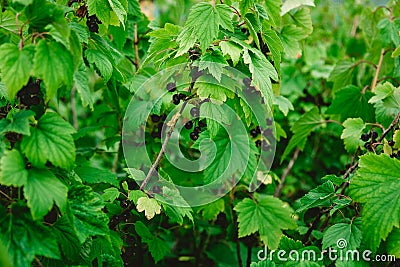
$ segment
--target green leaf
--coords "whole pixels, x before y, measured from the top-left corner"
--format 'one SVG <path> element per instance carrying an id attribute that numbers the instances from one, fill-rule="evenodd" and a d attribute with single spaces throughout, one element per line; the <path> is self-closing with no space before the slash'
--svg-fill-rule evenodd
<path id="1" fill-rule="evenodd" d="M 308 6 L 315 7 L 314 0 L 287 0 L 283 3 L 281 11 L 281 16 L 282 16 L 292 10 L 298 8 L 302 6 Z"/>
<path id="2" fill-rule="evenodd" d="M 35 219 L 39 219 L 46 215 L 52 208 L 55 202 L 61 210 L 65 210 L 66 205 L 67 193 L 68 189 L 54 174 L 47 170 L 37 169 L 30 169 L 29 172 L 29 176 L 27 182 L 24 187 L 24 194 L 28 202 L 28 206 L 31 210 L 32 216 Z"/>
<path id="3" fill-rule="evenodd" d="M 262 38 L 263 42 L 267 45 L 272 54 L 273 59 L 275 68 L 277 69 L 278 73 L 280 73 L 281 54 L 284 50 L 283 44 L 277 33 L 273 30 L 267 30 L 262 33 Z"/>
<path id="4" fill-rule="evenodd" d="M 120 193 L 118 189 L 114 187 L 110 188 L 105 189 L 103 194 L 102 195 L 103 202 L 104 201 L 114 202 L 120 195 Z"/>
<path id="5" fill-rule="evenodd" d="M 106 27 L 109 25 L 110 21 L 110 16 L 111 8 L 108 0 L 88 0 L 87 3 L 88 11 L 89 15 L 96 15 L 99 19 Z"/>
<path id="6" fill-rule="evenodd" d="M 82 243 L 90 236 L 101 235 L 99 236 L 109 235 L 108 218 L 106 214 L 104 214 L 102 210 L 104 206 L 100 196 L 96 193 L 89 187 L 80 185 L 75 185 L 70 188 L 68 194 L 68 200 L 70 208 L 70 215 L 72 219 L 74 227 L 78 236 L 80 242 Z"/>
<path id="7" fill-rule="evenodd" d="M 228 66 L 228 65 L 220 50 L 214 49 L 210 52 L 212 53 L 208 52 L 202 55 L 198 64 L 199 71 L 207 69 L 210 74 L 219 82 L 221 82 L 221 79 L 224 66 Z"/>
<path id="8" fill-rule="evenodd" d="M 25 167 L 25 162 L 19 151 L 15 150 L 6 151 L 2 158 L 0 162 L 0 183 L 4 185 L 11 186 L 20 187 L 26 184 L 28 179 L 28 172 Z"/>
<path id="9" fill-rule="evenodd" d="M 140 197 L 137 202 L 137 210 L 140 212 L 145 211 L 145 215 L 148 220 L 152 219 L 156 214 L 160 214 L 161 212 L 161 207 L 158 203 L 156 199 L 145 196 L 146 197 Z"/>
<path id="10" fill-rule="evenodd" d="M 203 207 L 201 207 L 201 213 L 205 220 L 210 221 L 210 220 L 214 220 L 220 213 L 225 211 L 225 203 L 223 199 L 221 198 L 211 203 L 206 205 Z"/>
<path id="11" fill-rule="evenodd" d="M 339 177 L 335 175 L 327 175 L 322 178 L 321 179 L 321 180 L 330 181 L 335 185 L 337 186 L 341 186 L 345 180 L 341 177 Z"/>
<path id="12" fill-rule="evenodd" d="M 349 118 L 362 118 L 366 122 L 373 122 L 375 118 L 374 107 L 370 104 L 368 102 L 372 95 L 370 92 L 362 93 L 362 90 L 355 86 L 351 85 L 342 89 L 335 94 L 335 97 L 330 106 L 326 112 L 328 114 L 337 114 L 341 115 L 341 120 L 343 121 Z M 343 105 L 344 102 L 347 105 Z"/>
<path id="13" fill-rule="evenodd" d="M 75 170 L 76 174 L 81 178 L 83 182 L 90 184 L 106 183 L 114 186 L 117 187 L 119 186 L 119 182 L 115 174 L 110 171 L 111 170 L 105 169 L 101 169 L 88 166 L 82 166 L 75 168 Z"/>
<path id="14" fill-rule="evenodd" d="M 243 173 L 250 161 L 255 159 L 251 155 L 251 151 L 250 142 L 247 135 L 243 135 L 232 130 L 230 135 L 221 129 L 214 138 L 210 139 L 210 134 L 208 131 L 201 134 L 201 135 L 197 142 L 199 145 L 201 142 L 200 151 L 206 151 L 212 155 L 215 153 L 215 158 L 211 159 L 212 160 L 204 172 L 204 182 L 209 183 L 218 180 L 222 181 L 231 176 L 238 171 Z M 232 156 L 233 151 L 235 151 L 236 155 Z"/>
<path id="15" fill-rule="evenodd" d="M 280 11 L 281 13 L 282 0 L 269 0 L 268 3 L 269 4 L 264 7 L 266 7 L 266 11 L 268 15 L 269 19 L 269 23 L 270 23 L 272 27 L 276 28 L 281 26 L 281 20 Z"/>
<path id="16" fill-rule="evenodd" d="M 218 83 L 216 80 L 209 76 L 202 76 L 196 81 L 197 93 L 201 99 L 209 98 L 217 101 L 224 102 L 226 101 L 227 97 L 232 98 L 234 97 L 234 92 L 231 91 L 223 86 L 223 84 L 227 84 L 224 82 L 231 82 L 225 77 L 227 76 L 222 76 L 222 82 Z"/>
<path id="17" fill-rule="evenodd" d="M 282 230 L 291 229 L 296 228 L 296 224 L 292 216 L 292 210 L 280 200 L 271 196 L 267 196 L 257 203 L 252 200 L 253 199 L 246 198 L 237 204 L 234 208 L 238 215 L 239 238 L 249 235 L 258 231 L 261 239 L 269 248 L 276 249 L 282 236 Z"/>
<path id="18" fill-rule="evenodd" d="M 231 18 L 232 13 L 228 5 L 222 4 L 217 4 L 215 7 L 208 3 L 202 2 L 193 6 L 189 14 L 188 18 L 182 31 L 177 37 L 177 41 L 180 45 L 176 56 L 179 56 L 185 53 L 199 40 L 201 50 L 205 51 L 209 46 L 218 36 L 219 27 L 232 31 L 234 30 L 232 25 Z"/>
<path id="19" fill-rule="evenodd" d="M 249 65 L 249 69 L 252 74 L 252 85 L 256 86 L 260 91 L 268 107 L 272 108 L 274 94 L 272 88 L 272 84 L 271 79 L 278 81 L 278 74 L 273 66 L 265 57 L 260 51 L 253 49 L 252 50 L 244 49 L 243 60 L 244 58 L 244 63 Z"/>
<path id="20" fill-rule="evenodd" d="M 360 138 L 362 133 L 366 126 L 362 119 L 360 118 L 349 118 L 343 123 L 344 129 L 342 134 L 340 138 L 344 140 L 346 150 L 350 153 L 354 153 L 357 149 L 359 147 L 363 145 L 364 143 Z"/>
<path id="21" fill-rule="evenodd" d="M 303 115 L 291 128 L 291 130 L 294 134 L 286 148 L 282 156 L 281 161 L 282 162 L 295 147 L 299 147 L 302 152 L 306 143 L 308 137 L 311 133 L 313 131 L 323 123 L 324 123 L 324 119 L 320 115 L 317 107 L 314 107 L 313 109 Z"/>
<path id="22" fill-rule="evenodd" d="M 71 86 L 73 80 L 74 66 L 71 54 L 64 46 L 57 42 L 49 41 L 43 39 L 37 44 L 36 49 L 34 64 L 34 71 L 35 75 L 43 80 L 46 87 L 46 98 L 49 99 L 53 97 L 62 83 L 68 86 Z"/>
<path id="23" fill-rule="evenodd" d="M 400 161 L 391 158 L 385 154 L 378 155 L 372 154 L 368 154 L 361 157 L 359 163 L 359 168 L 355 176 L 350 183 L 349 194 L 354 200 L 363 204 L 362 217 L 363 242 L 375 252 L 383 238 L 384 241 L 388 236 L 393 227 L 400 227 L 400 200 L 399 196 L 400 188 Z"/>
<path id="24" fill-rule="evenodd" d="M 32 266 L 32 262 L 36 256 L 42 256 L 53 259 L 60 259 L 61 257 L 57 242 L 57 241 L 51 228 L 45 226 L 40 222 L 32 220 L 25 206 L 17 205 L 13 205 L 13 210 L 15 214 L 4 218 L 0 224 L 0 229 L 1 233 L 0 238 L 6 246 L 6 250 L 10 256 L 13 266 Z"/>
<path id="25" fill-rule="evenodd" d="M 0 29 L 4 29 L 6 31 L 12 32 L 16 34 L 18 34 L 18 28 L 15 22 L 15 14 L 14 14 L 10 11 L 7 10 L 1 13 L 0 14 Z"/>
<path id="26" fill-rule="evenodd" d="M 234 43 L 229 41 L 224 41 L 220 42 L 220 47 L 222 52 L 224 56 L 229 55 L 233 63 L 233 66 L 236 66 L 240 59 L 240 58 L 242 51 L 241 47 L 240 47 Z"/>
<path id="27" fill-rule="evenodd" d="M 158 262 L 166 256 L 170 251 L 170 249 L 166 242 L 159 238 L 153 235 L 147 227 L 140 221 L 139 221 L 135 223 L 135 230 L 141 238 L 143 243 L 149 244 L 148 245 L 148 247 L 151 254 L 156 264 Z"/>
<path id="28" fill-rule="evenodd" d="M 69 39 L 71 34 L 69 26 L 67 22 L 64 18 L 62 18 L 52 22 L 52 24 L 47 25 L 45 28 L 54 39 L 56 41 L 62 44 L 67 50 L 70 46 Z"/>
<path id="29" fill-rule="evenodd" d="M 392 56 L 393 58 L 398 57 L 400 56 L 400 46 L 398 47 L 393 51 Z"/>
<path id="30" fill-rule="evenodd" d="M 49 161 L 56 166 L 67 169 L 71 167 L 74 162 L 75 156 L 75 147 L 72 135 L 70 134 L 75 133 L 75 129 L 70 124 L 65 121 L 56 113 L 47 113 L 42 116 L 35 127 L 31 128 L 31 136 L 24 136 L 21 143 L 22 150 L 32 164 L 36 166 L 43 166 L 48 161 Z"/>
<path id="31" fill-rule="evenodd" d="M 295 211 L 298 213 L 310 208 L 324 206 L 331 206 L 332 202 L 332 198 L 333 198 L 335 193 L 335 189 L 333 184 L 331 181 L 327 181 L 327 182 L 308 192 L 305 196 L 300 199 L 300 203 L 301 207 Z"/>
<path id="32" fill-rule="evenodd" d="M 400 228 L 395 228 L 390 234 L 388 238 L 387 239 L 386 245 L 388 254 L 390 255 L 394 255 L 398 258 L 400 258 Z"/>
<path id="33" fill-rule="evenodd" d="M 327 229 L 324 234 L 322 242 L 322 249 L 331 248 L 347 250 L 354 250 L 359 248 L 361 243 L 362 236 L 361 225 L 361 220 L 358 218 L 348 223 L 339 223 L 335 224 Z M 343 244 L 339 244 L 339 248 L 338 245 L 341 239 L 347 241 Z"/>
<path id="34" fill-rule="evenodd" d="M 72 225 L 67 216 L 61 216 L 53 225 L 52 232 L 53 232 L 59 244 L 61 250 L 64 257 L 70 261 L 75 262 L 80 260 L 81 245 L 77 235 Z"/>
<path id="35" fill-rule="evenodd" d="M 252 13 L 247 13 L 243 18 L 246 23 L 247 26 L 251 37 L 252 37 L 258 48 L 259 50 L 260 48 L 260 42 L 257 34 L 260 30 L 260 24 L 258 20 L 254 14 Z"/>
<path id="36" fill-rule="evenodd" d="M 82 64 L 79 69 L 79 70 L 74 73 L 74 82 L 77 90 L 81 98 L 82 104 L 84 107 L 89 106 L 92 111 L 93 111 L 94 98 L 90 88 L 89 86 L 89 82 L 87 68 Z"/>
<path id="37" fill-rule="evenodd" d="M 0 58 L 2 59 L 0 62 L 0 70 L 2 74 L 2 80 L 5 84 L 8 92 L 9 99 L 13 99 L 17 93 L 23 86 L 27 84 L 31 75 L 33 66 L 33 58 L 35 46 L 29 44 L 20 50 L 15 44 L 7 43 L 0 46 Z"/>
<path id="38" fill-rule="evenodd" d="M 284 49 L 288 57 L 292 58 L 296 58 L 298 55 L 302 53 L 302 49 L 300 47 L 299 41 L 305 39 L 309 34 L 309 30 L 301 27 L 299 27 L 294 24 L 291 24 L 284 26 L 281 31 L 281 35 L 280 35 Z"/>
<path id="39" fill-rule="evenodd" d="M 211 137 L 215 137 L 218 133 L 219 129 L 219 124 L 229 124 L 230 120 L 225 109 L 223 107 L 216 104 L 209 102 L 207 102 L 202 104 L 200 111 L 200 117 L 208 118 L 207 119 L 207 124 L 209 132 Z"/>
<path id="40" fill-rule="evenodd" d="M 279 97 L 274 97 L 274 105 L 277 105 L 280 111 L 281 110 L 285 116 L 287 116 L 289 111 L 290 110 L 294 110 L 294 106 L 293 105 L 290 101 L 290 100 L 282 96 L 277 96 Z"/>
<path id="41" fill-rule="evenodd" d="M 255 2 L 254 0 L 241 0 L 239 4 L 239 9 L 241 14 L 244 15 L 246 14 L 250 7 L 251 9 L 252 5 L 253 7 Z"/>
<path id="42" fill-rule="evenodd" d="M 125 20 L 127 16 L 127 5 L 125 8 L 123 5 L 119 0 L 108 0 L 110 6 L 115 13 L 123 27 L 125 30 Z M 116 25 L 114 26 L 118 26 L 120 25 Z"/>
<path id="43" fill-rule="evenodd" d="M 12 132 L 21 134 L 26 135 L 30 135 L 30 130 L 29 123 L 30 119 L 36 114 L 32 111 L 28 110 L 21 110 L 11 115 L 11 120 L 5 120 L 9 123 L 1 130 L 0 129 L 0 133 Z"/>
<path id="44" fill-rule="evenodd" d="M 85 55 L 90 64 L 94 64 L 98 70 L 100 75 L 104 78 L 105 82 L 107 82 L 111 77 L 113 73 L 113 66 L 109 59 L 106 55 L 101 52 L 96 50 L 89 49 L 85 51 Z"/>
<path id="45" fill-rule="evenodd" d="M 386 83 L 379 85 L 375 88 L 375 93 L 376 95 L 371 98 L 368 102 L 369 103 L 375 104 L 375 107 L 376 105 L 381 103 L 383 108 L 389 110 L 393 113 L 400 112 L 400 87 L 396 88 L 391 84 L 391 83 L 387 82 Z"/>
<path id="46" fill-rule="evenodd" d="M 400 149 L 400 130 L 396 130 L 394 133 L 393 137 L 393 141 L 395 142 L 394 148 L 399 149 Z"/>
<path id="47" fill-rule="evenodd" d="M 351 80 L 354 69 L 355 66 L 353 62 L 345 60 L 342 60 L 337 63 L 334 68 L 331 72 L 328 81 L 333 81 L 334 83 L 333 91 L 335 91 L 344 87 L 350 84 L 351 84 Z"/>

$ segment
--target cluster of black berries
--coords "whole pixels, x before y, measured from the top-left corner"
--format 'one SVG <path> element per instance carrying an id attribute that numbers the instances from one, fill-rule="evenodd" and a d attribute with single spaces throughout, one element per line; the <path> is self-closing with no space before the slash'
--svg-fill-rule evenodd
<path id="1" fill-rule="evenodd" d="M 173 104 L 175 105 L 179 105 L 181 100 L 185 100 L 187 97 L 187 95 L 183 93 L 177 93 L 173 95 L 172 100 Z M 176 90 L 176 84 L 175 82 L 171 82 L 167 84 L 166 89 L 170 92 L 175 92 Z"/>
<path id="2" fill-rule="evenodd" d="M 201 53 L 196 49 L 193 49 L 189 50 L 189 59 L 193 61 L 197 60 L 200 57 Z"/>
<path id="3" fill-rule="evenodd" d="M 28 107 L 40 104 L 42 99 L 41 100 L 40 81 L 38 80 L 34 81 L 33 79 L 30 79 L 27 85 L 26 85 L 17 93 L 17 97 L 19 98 L 21 104 Z"/>
<path id="4" fill-rule="evenodd" d="M 120 203 L 120 207 L 124 210 L 122 210 L 121 214 L 114 215 L 110 220 L 109 224 L 109 228 L 111 229 L 115 229 L 118 224 L 122 222 L 128 223 L 127 222 L 131 221 L 132 217 L 131 210 L 133 206 L 130 200 L 121 200 Z M 102 210 L 106 213 L 108 212 L 106 208 Z"/>
<path id="5" fill-rule="evenodd" d="M 103 23 L 97 18 L 97 16 L 96 15 L 92 15 L 90 16 L 86 15 L 87 18 L 86 23 L 87 26 L 90 31 L 93 32 L 98 33 L 99 27 L 98 25 Z"/>
<path id="6" fill-rule="evenodd" d="M 372 148 L 372 144 L 376 143 L 377 141 L 378 135 L 379 134 L 372 129 L 368 132 L 370 133 L 363 133 L 361 136 L 361 140 L 365 142 L 364 146 L 367 150 L 371 150 Z M 369 141 L 370 140 L 372 141 Z"/>
<path id="7" fill-rule="evenodd" d="M 200 106 L 196 106 L 191 108 L 190 112 L 191 116 L 195 119 L 192 121 L 193 120 L 186 122 L 186 123 L 184 127 L 189 130 L 193 128 L 194 125 L 194 127 L 193 131 L 190 134 L 190 138 L 194 141 L 196 141 L 198 139 L 199 135 L 207 126 L 206 122 L 204 119 L 202 120 L 199 119 L 200 113 Z M 207 102 L 210 100 L 208 99 L 204 99 L 200 104 L 200 105 L 205 102 Z M 192 122 L 194 121 L 195 123 Z M 197 127 L 196 125 L 197 123 Z"/>
<path id="8" fill-rule="evenodd" d="M 153 124 L 154 125 L 151 132 L 151 137 L 154 138 L 161 138 L 162 128 L 163 130 L 164 123 L 167 117 L 166 114 L 159 115 L 155 114 L 152 114 L 150 117 L 151 121 Z"/>
<path id="9" fill-rule="evenodd" d="M 258 138 L 260 134 L 261 135 L 262 135 L 261 139 L 257 139 L 255 142 L 256 146 L 262 148 L 262 150 L 266 151 L 270 151 L 271 149 L 271 145 L 269 139 L 273 138 L 273 132 L 271 128 L 267 128 L 263 130 L 260 126 L 256 126 L 255 128 L 251 129 L 250 134 L 253 138 Z M 267 124 L 267 126 L 272 126 L 273 122 L 274 121 L 270 118 L 267 118 L 266 122 Z"/>
<path id="10" fill-rule="evenodd" d="M 249 92 L 251 94 L 257 94 L 260 99 L 261 99 L 261 103 L 264 104 L 264 98 L 262 96 L 260 91 L 256 90 L 256 88 L 255 87 L 251 85 L 252 81 L 252 79 L 247 77 L 243 79 L 243 84 L 245 85 L 247 92 Z"/>

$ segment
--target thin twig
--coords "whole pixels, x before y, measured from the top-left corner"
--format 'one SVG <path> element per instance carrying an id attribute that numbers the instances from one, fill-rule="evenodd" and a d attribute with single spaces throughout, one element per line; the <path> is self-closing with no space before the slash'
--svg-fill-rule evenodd
<path id="1" fill-rule="evenodd" d="M 288 175 L 292 169 L 294 164 L 298 157 L 300 150 L 301 149 L 297 148 L 296 149 L 288 165 L 284 171 L 282 175 L 281 180 L 274 192 L 274 197 L 279 197 L 283 188 L 285 181 Z"/>
<path id="2" fill-rule="evenodd" d="M 400 113 L 399 113 L 392 122 L 390 126 L 384 131 L 378 141 L 378 142 L 382 142 L 383 140 L 390 131 L 399 123 L 400 117 Z"/>
<path id="3" fill-rule="evenodd" d="M 135 58 L 135 64 L 137 69 L 139 69 L 140 65 L 139 64 L 139 57 L 138 40 L 138 25 L 136 22 L 134 25 L 134 42 Z"/>
<path id="4" fill-rule="evenodd" d="M 7 198 L 8 200 L 12 201 L 12 198 L 7 195 L 7 194 L 0 190 L 0 194 L 1 194 Z"/>
<path id="5" fill-rule="evenodd" d="M 159 154 L 158 155 L 155 161 L 152 165 L 146 177 L 142 183 L 139 190 L 143 190 L 149 181 L 156 168 L 157 168 L 166 150 L 166 147 L 169 140 L 173 132 L 178 119 L 182 114 L 182 113 L 188 102 L 189 101 L 185 101 L 182 105 L 180 109 L 167 124 L 170 128 L 166 135 Z M 193 83 L 192 83 L 191 87 L 195 84 Z"/>
<path id="6" fill-rule="evenodd" d="M 375 87 L 376 87 L 380 72 L 382 66 L 383 60 L 385 53 L 385 49 L 382 48 L 378 64 L 376 70 L 375 75 L 372 82 L 371 87 L 371 92 L 374 92 Z"/>

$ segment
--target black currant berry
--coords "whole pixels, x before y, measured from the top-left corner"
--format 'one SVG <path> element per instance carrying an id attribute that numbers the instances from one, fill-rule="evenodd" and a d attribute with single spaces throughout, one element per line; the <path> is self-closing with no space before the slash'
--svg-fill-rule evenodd
<path id="1" fill-rule="evenodd" d="M 270 126 L 273 124 L 273 120 L 271 118 L 267 118 L 266 121 L 267 125 Z"/>
<path id="2" fill-rule="evenodd" d="M 174 92 L 176 89 L 176 84 L 175 82 L 171 82 L 167 84 L 166 89 L 170 92 Z"/>
<path id="3" fill-rule="evenodd" d="M 86 24 L 90 31 L 93 32 L 98 33 L 99 28 L 98 24 L 102 24 L 102 22 L 98 19 L 96 15 L 90 15 L 92 16 L 87 16 Z"/>
<path id="4" fill-rule="evenodd" d="M 367 133 L 363 133 L 361 136 L 361 140 L 365 142 L 369 140 L 370 137 L 369 136 Z"/>
<path id="5" fill-rule="evenodd" d="M 247 29 L 245 28 L 241 28 L 241 32 L 244 34 L 248 33 L 247 32 Z"/>
<path id="6" fill-rule="evenodd" d="M 364 147 L 368 150 L 369 150 L 373 147 L 372 146 L 370 142 L 366 142 L 364 145 Z"/>
<path id="7" fill-rule="evenodd" d="M 258 141 L 255 141 L 256 146 L 259 147 L 261 146 L 261 140 L 256 140 Z"/>
<path id="8" fill-rule="evenodd" d="M 199 133 L 201 132 L 201 128 L 198 126 L 194 128 L 194 132 Z"/>
<path id="9" fill-rule="evenodd" d="M 193 107 L 190 111 L 191 116 L 195 117 L 195 118 L 199 116 L 199 108 L 197 107 Z"/>
<path id="10" fill-rule="evenodd" d="M 126 209 L 129 205 L 129 201 L 125 200 L 121 201 L 120 200 L 120 204 L 121 208 Z"/>
<path id="11" fill-rule="evenodd" d="M 196 141 L 198 138 L 198 133 L 196 132 L 191 132 L 190 134 L 190 138 L 194 141 Z"/>
<path id="12" fill-rule="evenodd" d="M 151 117 L 152 122 L 156 122 L 155 123 L 160 121 L 161 118 L 159 118 L 161 117 L 156 114 L 152 114 Z"/>
<path id="13" fill-rule="evenodd" d="M 261 130 L 260 126 L 256 126 L 254 130 L 255 130 L 257 134 L 261 134 Z"/>
<path id="14" fill-rule="evenodd" d="M 154 131 L 151 132 L 151 137 L 154 139 L 158 137 L 158 133 Z"/>
<path id="15" fill-rule="evenodd" d="M 370 131 L 370 135 L 373 140 L 377 138 L 378 137 L 378 133 L 372 130 Z"/>
<path id="16" fill-rule="evenodd" d="M 250 132 L 250 135 L 254 138 L 258 136 L 258 134 L 256 130 L 254 129 L 253 128 Z"/>
<path id="17" fill-rule="evenodd" d="M 198 123 L 198 126 L 202 128 L 203 128 L 207 126 L 206 124 L 207 123 L 202 120 L 201 119 Z"/>
<path id="18" fill-rule="evenodd" d="M 189 50 L 189 58 L 193 61 L 194 61 L 198 59 L 200 55 L 199 51 L 195 50 L 197 49 L 191 49 L 193 50 Z"/>
<path id="19" fill-rule="evenodd" d="M 388 142 L 389 146 L 393 147 L 395 144 L 396 143 L 392 140 L 391 140 L 389 141 Z"/>
<path id="20" fill-rule="evenodd" d="M 180 101 L 179 95 L 178 94 L 174 94 L 176 95 L 173 95 L 172 101 L 174 105 L 179 105 Z"/>
<path id="21" fill-rule="evenodd" d="M 183 100 L 186 98 L 186 95 L 182 93 L 179 93 L 179 97 L 182 101 Z"/>
<path id="22" fill-rule="evenodd" d="M 264 142 L 262 142 L 262 150 L 266 151 L 270 151 L 271 147 L 268 143 Z"/>
<path id="23" fill-rule="evenodd" d="M 243 82 L 246 87 L 250 87 L 252 81 L 251 78 L 245 78 L 244 77 Z"/>
<path id="24" fill-rule="evenodd" d="M 187 121 L 189 122 L 186 122 L 184 127 L 187 129 L 191 129 L 193 126 L 193 122 L 191 121 Z"/>
<path id="25" fill-rule="evenodd" d="M 272 129 L 268 128 L 263 131 L 263 135 L 266 137 L 272 136 L 273 134 Z"/>

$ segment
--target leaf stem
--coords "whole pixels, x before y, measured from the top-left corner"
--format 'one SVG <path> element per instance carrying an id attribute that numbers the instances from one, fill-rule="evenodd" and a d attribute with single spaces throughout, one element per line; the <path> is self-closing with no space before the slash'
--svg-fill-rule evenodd
<path id="1" fill-rule="evenodd" d="M 385 50 L 386 49 L 382 48 L 378 64 L 376 70 L 375 75 L 372 82 L 371 87 L 371 92 L 374 92 L 375 87 L 376 87 L 380 72 L 382 66 L 383 60 L 385 54 Z"/>
<path id="2" fill-rule="evenodd" d="M 296 149 L 288 165 L 284 171 L 282 175 L 281 180 L 274 192 L 274 197 L 279 197 L 283 188 L 285 181 L 288 175 L 292 169 L 294 164 L 298 157 L 300 150 L 301 149 L 297 148 Z"/>
<path id="3" fill-rule="evenodd" d="M 141 185 L 139 189 L 143 191 L 145 187 L 148 183 L 151 177 L 155 170 L 158 166 L 166 150 L 166 147 L 169 140 L 174 130 L 174 129 L 179 117 L 180 117 L 188 102 L 189 101 L 185 101 L 182 105 L 180 109 L 172 118 L 167 124 L 170 128 L 166 135 L 159 154 L 158 155 L 155 161 L 152 165 L 147 175 Z M 190 87 L 194 87 L 194 83 L 193 82 Z"/>
<path id="4" fill-rule="evenodd" d="M 391 130 L 399 123 L 400 117 L 400 113 L 397 114 L 397 115 L 390 125 L 382 134 L 378 141 L 378 142 L 382 142 L 382 141 Z"/>
<path id="5" fill-rule="evenodd" d="M 139 57 L 139 51 L 138 46 L 139 42 L 138 37 L 138 25 L 136 22 L 134 25 L 134 43 L 135 57 L 135 61 L 136 69 L 138 69 L 140 68 Z"/>

